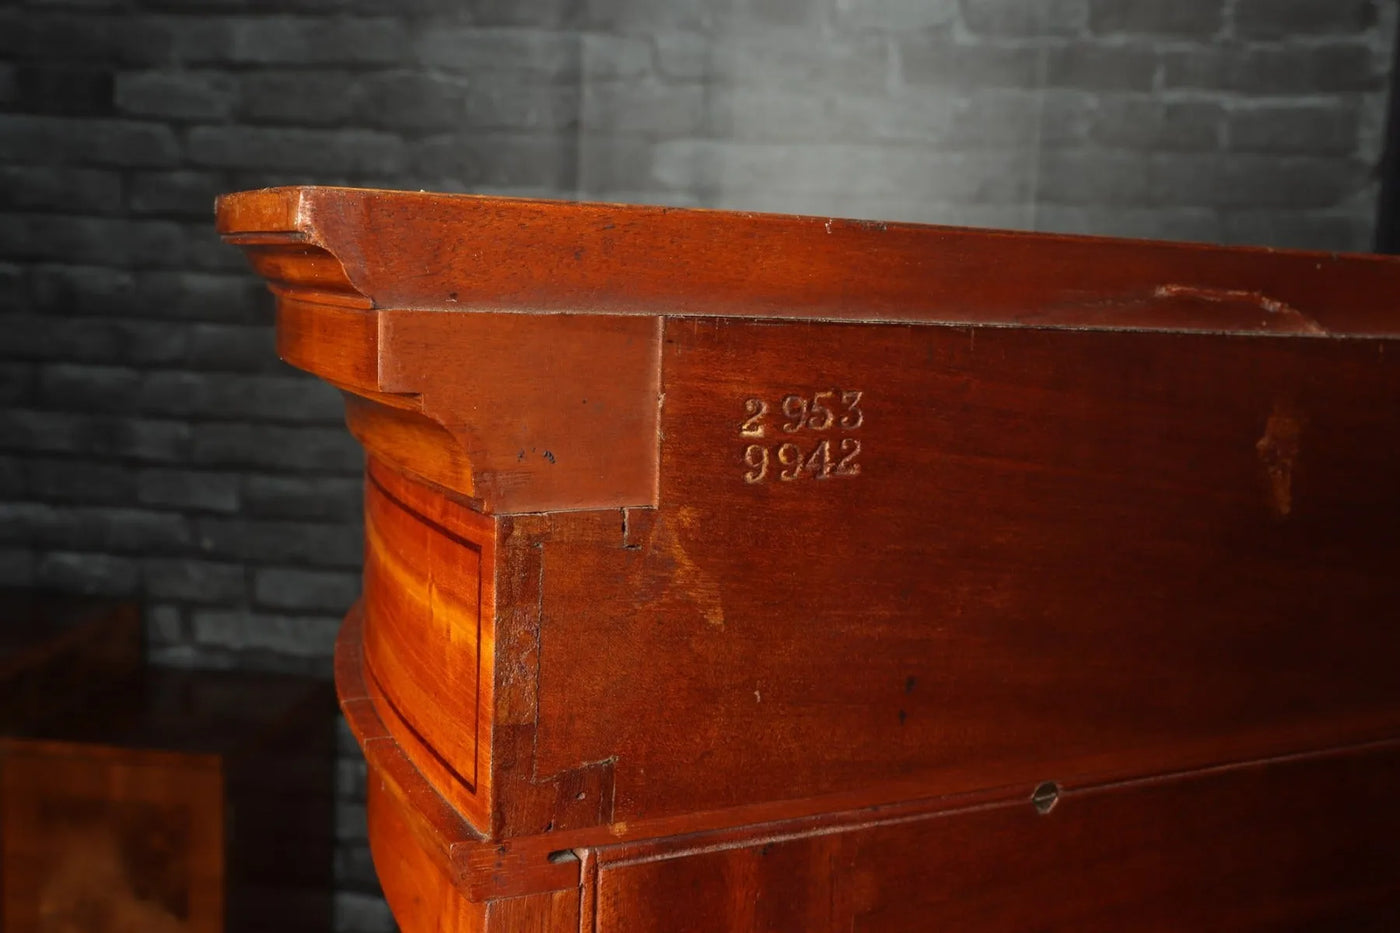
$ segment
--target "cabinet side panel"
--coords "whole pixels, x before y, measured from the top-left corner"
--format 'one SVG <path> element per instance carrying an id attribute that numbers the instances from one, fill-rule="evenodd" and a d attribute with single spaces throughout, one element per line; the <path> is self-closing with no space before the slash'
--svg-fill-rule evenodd
<path id="1" fill-rule="evenodd" d="M 615 820 L 628 821 L 777 801 L 854 805 L 1083 776 L 1111 780 L 1400 735 L 1400 696 L 1393 674 L 1400 629 L 1389 623 L 1400 603 L 1400 486 L 1400 353 L 1386 341 L 675 320 L 666 326 L 661 499 L 654 514 L 632 509 L 610 545 L 556 533 L 544 546 L 537 773 L 615 757 Z"/>
<path id="2" fill-rule="evenodd" d="M 576 888 L 492 901 L 487 906 L 487 930 L 491 933 L 580 933 L 579 905 L 581 896 Z"/>

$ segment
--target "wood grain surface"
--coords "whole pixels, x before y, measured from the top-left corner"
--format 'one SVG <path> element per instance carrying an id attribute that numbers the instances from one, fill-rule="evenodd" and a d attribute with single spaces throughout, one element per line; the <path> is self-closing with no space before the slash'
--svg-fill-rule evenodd
<path id="1" fill-rule="evenodd" d="M 346 391 L 349 426 L 370 453 L 365 603 L 348 617 L 336 663 L 343 708 L 371 763 L 371 844 L 391 905 L 406 930 L 1388 929 L 1396 923 L 1394 743 L 1400 736 L 1400 682 L 1396 681 L 1400 476 L 1400 265 L 1397 260 L 760 215 L 301 187 L 226 196 L 218 223 L 279 296 L 279 352 Z"/>
<path id="2" fill-rule="evenodd" d="M 599 851 L 596 929 L 675 933 L 875 931 L 913 933 L 935 929 L 991 931 L 1252 930 L 1384 931 L 1400 925 L 1396 861 L 1400 854 L 1400 811 L 1392 791 L 1400 766 L 1395 744 L 1299 760 L 1271 762 L 1176 778 L 1062 792 L 1053 810 L 1042 816 L 1025 799 L 817 835 L 749 839 L 735 844 L 653 855 L 642 846 Z"/>
<path id="3" fill-rule="evenodd" d="M 668 321 L 660 509 L 610 517 L 557 516 L 543 548 L 536 770 L 544 773 L 615 757 L 616 804 L 611 819 L 624 821 L 773 800 L 861 792 L 864 802 L 1076 776 L 1116 777 L 1161 772 L 1396 734 L 1400 697 L 1392 672 L 1400 635 L 1385 619 L 1400 602 L 1400 500 L 1393 479 L 1400 456 L 1400 358 L 1381 342 L 884 326 Z M 823 399 L 841 420 L 841 394 L 859 390 L 859 428 L 801 426 L 781 411 L 784 398 Z M 767 403 L 761 437 L 741 437 L 750 398 Z M 839 448 L 858 441 L 860 473 L 836 474 Z M 769 458 L 762 479 L 743 457 L 757 447 Z"/>
<path id="4" fill-rule="evenodd" d="M 225 858 L 223 778 L 217 757 L 113 754 L 76 746 L 17 746 L 6 747 L 0 777 L 3 878 L 3 928 L 14 933 L 41 933 L 82 929 L 105 933 L 138 929 L 161 933 L 221 933 L 225 928 Z"/>
<path id="5" fill-rule="evenodd" d="M 277 288 L 318 294 L 345 305 L 351 290 L 377 308 L 551 312 L 999 324 L 1121 329 L 1134 328 L 1334 335 L 1395 334 L 1398 324 L 1383 294 L 1394 285 L 1395 265 L 1390 258 L 951 228 L 904 223 L 359 189 L 301 187 L 236 193 L 219 198 L 218 229 L 230 241 L 247 247 L 260 273 Z"/>

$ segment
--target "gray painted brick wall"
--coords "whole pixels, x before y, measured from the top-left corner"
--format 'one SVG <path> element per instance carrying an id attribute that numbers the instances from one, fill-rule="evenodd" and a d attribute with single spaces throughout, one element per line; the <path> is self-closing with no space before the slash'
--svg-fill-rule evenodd
<path id="1" fill-rule="evenodd" d="M 358 591 L 360 453 L 342 426 L 337 393 L 275 361 L 268 295 L 211 230 L 211 199 L 220 191 L 271 184 L 313 182 L 613 199 L 1350 250 L 1369 245 L 1398 0 L 279 0 L 13 0 L 0 8 L 0 582 L 144 597 L 152 658 L 159 663 L 305 671 L 325 676 L 338 616 Z M 347 735 L 340 770 L 339 926 L 356 932 L 389 929 L 364 845 L 363 768 Z"/>

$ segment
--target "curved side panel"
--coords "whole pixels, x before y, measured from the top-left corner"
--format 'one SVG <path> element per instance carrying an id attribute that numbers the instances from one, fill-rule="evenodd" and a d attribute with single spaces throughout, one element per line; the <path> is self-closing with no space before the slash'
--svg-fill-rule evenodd
<path id="1" fill-rule="evenodd" d="M 491 567 L 492 521 L 444 499 L 436 506 L 454 511 L 451 522 L 429 514 L 414 498 L 436 495 L 373 463 L 366 482 L 366 553 L 364 575 L 364 658 L 369 690 L 388 731 L 430 783 L 480 831 L 490 832 L 489 743 L 491 633 L 490 586 L 483 586 L 483 567 Z"/>
<path id="2" fill-rule="evenodd" d="M 377 875 L 396 922 L 405 933 L 471 933 L 485 929 L 486 904 L 470 902 L 444 872 L 440 864 L 423 847 L 400 811 L 401 806 L 372 768 L 366 794 L 370 847 Z"/>

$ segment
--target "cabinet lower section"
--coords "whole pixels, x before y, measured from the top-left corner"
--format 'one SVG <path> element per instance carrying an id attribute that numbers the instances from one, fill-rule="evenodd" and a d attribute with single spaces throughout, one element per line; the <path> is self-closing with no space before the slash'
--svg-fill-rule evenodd
<path id="1" fill-rule="evenodd" d="M 362 628 L 357 610 L 347 620 L 338 650 L 337 679 L 343 706 L 370 760 L 369 827 L 376 869 L 396 918 L 406 933 L 489 931 L 676 933 L 890 931 L 1289 929 L 1391 930 L 1400 924 L 1400 799 L 1400 742 L 1382 742 L 1110 784 L 1047 783 L 1028 796 L 1021 790 L 932 799 L 691 832 L 677 825 L 612 827 L 495 841 L 477 834 L 414 768 L 377 717 L 362 672 Z"/>

